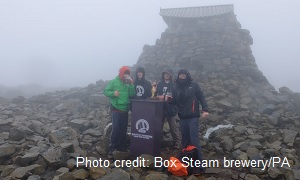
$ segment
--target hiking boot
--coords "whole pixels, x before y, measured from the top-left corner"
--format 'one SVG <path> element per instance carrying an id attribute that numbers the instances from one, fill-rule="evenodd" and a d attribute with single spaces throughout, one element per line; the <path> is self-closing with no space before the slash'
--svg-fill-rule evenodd
<path id="1" fill-rule="evenodd" d="M 108 154 L 107 158 L 109 159 L 113 159 L 113 154 Z"/>
<path id="2" fill-rule="evenodd" d="M 115 151 L 109 151 L 108 156 L 107 155 L 108 159 L 113 159 L 113 152 Z"/>
<path id="3" fill-rule="evenodd" d="M 181 144 L 179 143 L 175 143 L 174 148 L 174 149 L 179 150 L 181 149 Z"/>
<path id="4" fill-rule="evenodd" d="M 194 167 L 193 170 L 192 174 L 195 176 L 199 176 L 204 174 L 205 172 L 204 168 L 200 167 Z"/>
<path id="5" fill-rule="evenodd" d="M 128 149 L 124 147 L 119 148 L 117 150 L 121 152 L 128 152 Z"/>

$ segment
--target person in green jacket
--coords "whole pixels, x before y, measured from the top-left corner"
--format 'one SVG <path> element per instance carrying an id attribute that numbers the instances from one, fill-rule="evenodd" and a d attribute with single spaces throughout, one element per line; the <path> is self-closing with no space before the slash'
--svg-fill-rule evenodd
<path id="1" fill-rule="evenodd" d="M 135 90 L 134 86 L 133 81 L 130 76 L 130 69 L 126 66 L 122 66 L 119 71 L 119 75 L 108 83 L 104 90 L 104 95 L 110 99 L 112 118 L 112 129 L 109 147 L 109 158 L 112 158 L 112 154 L 114 150 L 121 151 L 126 151 L 127 148 L 125 146 L 126 137 L 128 121 L 128 114 L 130 102 L 129 98 L 133 97 L 135 94 Z"/>

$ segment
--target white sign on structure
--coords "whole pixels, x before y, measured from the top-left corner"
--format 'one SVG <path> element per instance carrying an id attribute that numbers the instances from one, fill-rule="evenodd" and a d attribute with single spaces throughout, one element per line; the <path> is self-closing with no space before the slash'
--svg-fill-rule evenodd
<path id="1" fill-rule="evenodd" d="M 145 134 L 149 129 L 150 127 L 148 121 L 144 119 L 139 119 L 136 123 L 136 125 L 135 126 L 137 131 L 143 134 L 132 133 L 132 136 L 136 138 L 149 139 L 150 139 L 154 136 L 149 135 L 145 135 Z"/>

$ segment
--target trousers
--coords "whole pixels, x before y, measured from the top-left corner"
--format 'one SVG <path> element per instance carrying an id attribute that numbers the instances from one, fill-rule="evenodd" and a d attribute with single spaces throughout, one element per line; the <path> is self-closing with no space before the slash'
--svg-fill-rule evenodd
<path id="1" fill-rule="evenodd" d="M 197 117 L 192 117 L 194 118 L 180 119 L 180 127 L 182 138 L 181 143 L 183 148 L 187 147 L 188 145 L 192 145 L 197 147 L 198 153 L 198 160 L 202 160 L 202 155 L 200 142 L 199 133 L 199 118 Z"/>
<path id="2" fill-rule="evenodd" d="M 178 142 L 180 142 L 180 134 L 178 126 L 176 120 L 176 116 L 171 116 L 173 117 L 166 117 L 167 120 L 169 125 L 171 134 L 173 139 L 175 141 L 175 145 Z"/>
<path id="3" fill-rule="evenodd" d="M 128 122 L 128 112 L 124 112 L 112 111 L 112 130 L 111 135 L 109 148 L 112 153 L 114 150 L 122 151 L 126 149 L 125 145 L 126 141 L 126 137 Z"/>

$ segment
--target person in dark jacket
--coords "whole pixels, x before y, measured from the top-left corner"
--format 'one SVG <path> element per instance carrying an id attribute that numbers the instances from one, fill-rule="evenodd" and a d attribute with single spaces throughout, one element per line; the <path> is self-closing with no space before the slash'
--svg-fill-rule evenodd
<path id="1" fill-rule="evenodd" d="M 145 69 L 142 67 L 138 67 L 136 70 L 136 76 L 134 84 L 135 86 L 136 93 L 134 98 L 137 99 L 145 99 L 151 96 L 151 83 L 147 80 L 145 78 Z"/>
<path id="2" fill-rule="evenodd" d="M 176 81 L 176 86 L 173 90 L 173 96 L 172 103 L 176 104 L 178 109 L 178 115 L 180 119 L 180 128 L 182 136 L 182 147 L 184 148 L 190 145 L 196 146 L 198 150 L 198 158 L 201 162 L 202 158 L 201 148 L 199 140 L 199 129 L 200 107 L 200 103 L 202 107 L 202 118 L 206 118 L 209 114 L 208 107 L 205 97 L 200 87 L 197 83 L 193 82 L 190 74 L 187 69 L 182 69 L 178 71 L 178 75 Z M 204 169 L 201 167 L 193 174 L 204 173 Z"/>
<path id="3" fill-rule="evenodd" d="M 180 149 L 181 145 L 180 146 L 181 141 L 180 138 L 180 134 L 179 129 L 177 124 L 176 119 L 177 110 L 175 105 L 168 102 L 166 103 L 165 104 L 165 113 L 164 115 L 168 122 L 170 129 L 171 134 L 174 142 L 174 148 L 176 149 Z M 156 95 L 163 98 L 159 98 L 167 100 L 168 97 L 172 97 L 172 93 L 174 85 L 175 85 L 173 82 L 173 70 L 171 69 L 169 69 L 163 72 L 162 71 L 162 76 L 161 80 L 158 84 L 156 93 L 158 94 Z"/>

